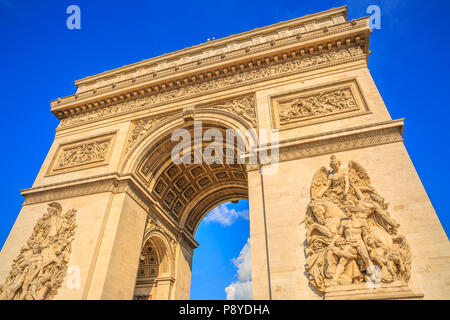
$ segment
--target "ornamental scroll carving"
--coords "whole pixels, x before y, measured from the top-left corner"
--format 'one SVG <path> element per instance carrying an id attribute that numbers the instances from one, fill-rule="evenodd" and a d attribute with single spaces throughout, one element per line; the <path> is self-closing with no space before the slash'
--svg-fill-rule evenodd
<path id="1" fill-rule="evenodd" d="M 252 69 L 247 71 L 239 72 L 233 74 L 196 83 L 154 94 L 144 97 L 81 113 L 68 116 L 62 119 L 60 125 L 65 126 L 72 125 L 87 121 L 100 119 L 115 114 L 159 104 L 196 94 L 202 93 L 213 90 L 225 88 L 268 79 L 293 72 L 301 72 L 345 61 L 349 59 L 366 57 L 360 46 L 355 47 L 344 48 L 314 55 L 310 55 L 275 64 Z"/>
<path id="2" fill-rule="evenodd" d="M 0 300 L 50 300 L 55 296 L 63 281 L 66 275 L 67 267 L 71 251 L 71 244 L 74 238 L 76 227 L 76 209 L 71 209 L 62 214 L 62 206 L 56 202 L 48 204 L 47 212 L 37 221 L 32 234 L 26 243 L 21 249 L 19 254 L 13 261 L 12 267 L 6 279 L 4 284 L 0 289 Z"/>
<path id="3" fill-rule="evenodd" d="M 280 120 L 280 124 L 287 124 L 292 120 L 303 119 L 316 116 L 320 116 L 349 111 L 358 110 L 359 108 L 356 102 L 350 87 L 343 88 L 319 93 L 293 99 L 284 103 L 280 103 L 280 107 L 281 111 L 279 116 Z"/>
<path id="4" fill-rule="evenodd" d="M 335 156 L 331 156 L 329 172 L 324 166 L 315 173 L 311 186 L 311 201 L 308 206 L 305 221 L 307 231 L 305 252 L 307 257 L 306 268 L 311 283 L 319 292 L 326 292 L 327 288 L 342 285 L 348 285 L 371 281 L 376 278 L 382 283 L 390 283 L 395 281 L 408 282 L 411 271 L 411 252 L 405 237 L 398 233 L 399 224 L 391 217 L 388 211 L 388 204 L 383 197 L 379 195 L 373 186 L 365 169 L 355 161 L 349 161 L 347 169 L 340 168 L 341 162 L 337 160 Z"/>

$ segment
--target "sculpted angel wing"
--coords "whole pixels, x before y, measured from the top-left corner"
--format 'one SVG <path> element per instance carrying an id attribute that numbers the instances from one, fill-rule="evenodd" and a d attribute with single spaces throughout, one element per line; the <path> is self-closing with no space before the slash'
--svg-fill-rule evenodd
<path id="1" fill-rule="evenodd" d="M 328 179 L 328 173 L 326 168 L 325 167 L 321 167 L 314 175 L 312 180 L 311 187 L 311 198 L 314 199 L 316 198 L 318 194 L 326 184 L 326 183 Z"/>
<path id="2" fill-rule="evenodd" d="M 348 166 L 348 170 L 350 181 L 355 185 L 359 187 L 366 187 L 371 189 L 373 188 L 371 184 L 371 182 L 366 170 L 358 163 L 354 161 L 349 161 Z"/>

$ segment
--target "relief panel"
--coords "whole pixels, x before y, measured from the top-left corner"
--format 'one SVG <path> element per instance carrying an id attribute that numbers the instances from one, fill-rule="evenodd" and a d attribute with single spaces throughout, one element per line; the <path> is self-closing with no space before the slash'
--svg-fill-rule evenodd
<path id="1" fill-rule="evenodd" d="M 48 209 L 41 217 L 36 224 L 31 235 L 21 248 L 19 253 L 13 261 L 10 271 L 2 285 L 0 285 L 0 300 L 51 300 L 56 295 L 58 290 L 62 285 L 67 273 L 68 265 L 76 229 L 76 209 L 70 209 L 64 212 L 61 205 L 56 202 L 48 204 Z"/>
<path id="2" fill-rule="evenodd" d="M 339 119 L 354 116 L 370 113 L 355 79 L 348 81 L 330 84 L 324 86 L 309 88 L 270 97 L 270 101 L 272 120 L 274 127 L 278 129 L 285 129 Z"/>
<path id="3" fill-rule="evenodd" d="M 104 135 L 68 143 L 61 144 L 56 152 L 47 175 L 59 174 L 64 172 L 104 165 L 108 164 L 115 136 L 116 136 L 115 132 Z"/>

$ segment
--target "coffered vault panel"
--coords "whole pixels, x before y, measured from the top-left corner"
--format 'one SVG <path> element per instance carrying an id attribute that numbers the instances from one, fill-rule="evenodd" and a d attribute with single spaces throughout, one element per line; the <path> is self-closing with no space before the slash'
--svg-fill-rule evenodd
<path id="1" fill-rule="evenodd" d="M 214 141 L 220 144 L 221 153 L 220 158 L 220 163 L 202 160 L 199 164 L 194 163 L 194 153 L 200 158 L 205 154 L 205 149 L 213 142 L 203 142 L 200 147 L 191 153 L 182 155 L 186 161 L 179 164 L 174 163 L 171 158 L 171 152 L 178 141 L 173 141 L 169 136 L 162 139 L 142 159 L 136 170 L 137 176 L 143 181 L 154 197 L 160 208 L 176 221 L 182 224 L 186 221 L 186 227 L 190 233 L 194 234 L 197 224 L 206 213 L 216 205 L 228 200 L 247 199 L 247 175 L 244 163 L 238 163 L 238 153 L 235 145 L 226 145 L 224 140 L 220 138 Z M 226 135 L 225 129 L 210 125 L 203 125 L 203 132 L 214 127 L 225 139 Z M 229 151 L 232 161 L 225 160 Z M 190 126 L 189 131 L 192 138 L 194 129 Z"/>

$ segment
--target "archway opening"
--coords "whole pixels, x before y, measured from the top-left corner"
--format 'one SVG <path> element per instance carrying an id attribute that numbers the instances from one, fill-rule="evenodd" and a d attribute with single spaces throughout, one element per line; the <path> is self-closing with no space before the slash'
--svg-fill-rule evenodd
<path id="1" fill-rule="evenodd" d="M 248 214 L 248 182 L 246 166 L 241 156 L 246 154 L 248 141 L 238 141 L 243 138 L 235 133 L 231 139 L 227 139 L 229 133 L 227 127 L 217 122 L 202 122 L 201 136 L 209 138 L 200 140 L 197 144 L 195 123 L 188 124 L 167 131 L 157 139 L 148 142 L 150 146 L 136 162 L 134 174 L 148 191 L 151 201 L 149 217 L 145 232 L 135 289 L 135 298 L 150 299 L 189 299 L 193 259 L 202 260 L 194 257 L 195 248 L 200 244 L 196 241 L 196 232 L 203 219 L 208 223 L 211 218 L 206 214 L 238 204 L 239 199 L 245 201 L 240 204 Z M 161 275 L 161 265 L 149 264 L 149 259 L 160 262 L 163 257 L 169 257 L 168 272 L 163 278 Z M 233 257 L 228 258 L 228 264 L 232 264 L 248 241 L 249 225 L 247 217 L 246 237 Z M 178 141 L 173 139 L 173 132 L 178 129 L 184 130 L 188 137 L 187 141 Z M 146 250 L 153 243 L 155 247 L 155 255 L 151 259 Z M 152 242 L 151 232 L 159 232 L 161 241 Z M 174 149 L 178 150 L 177 155 L 182 161 L 174 161 Z M 149 275 L 148 271 L 140 270 L 153 268 L 157 274 Z M 166 287 L 161 294 L 162 282 Z M 226 297 L 225 291 L 223 297 L 215 297 L 221 299 Z M 187 153 L 184 146 L 188 146 Z M 159 244 L 161 252 L 157 250 Z M 196 161 L 200 157 L 200 162 Z"/>
<path id="2" fill-rule="evenodd" d="M 133 300 L 147 300 L 168 299 L 170 296 L 171 282 L 171 270 L 169 253 L 166 245 L 159 235 L 151 234 L 144 243 L 141 254 L 139 259 L 139 263 L 134 294 Z"/>
<path id="3" fill-rule="evenodd" d="M 208 213 L 197 228 L 195 239 L 200 245 L 194 251 L 191 282 L 190 299 L 195 300 L 202 300 L 206 299 L 219 300 L 252 299 L 251 251 L 250 246 L 250 230 L 248 204 L 247 199 L 220 204 Z"/>

